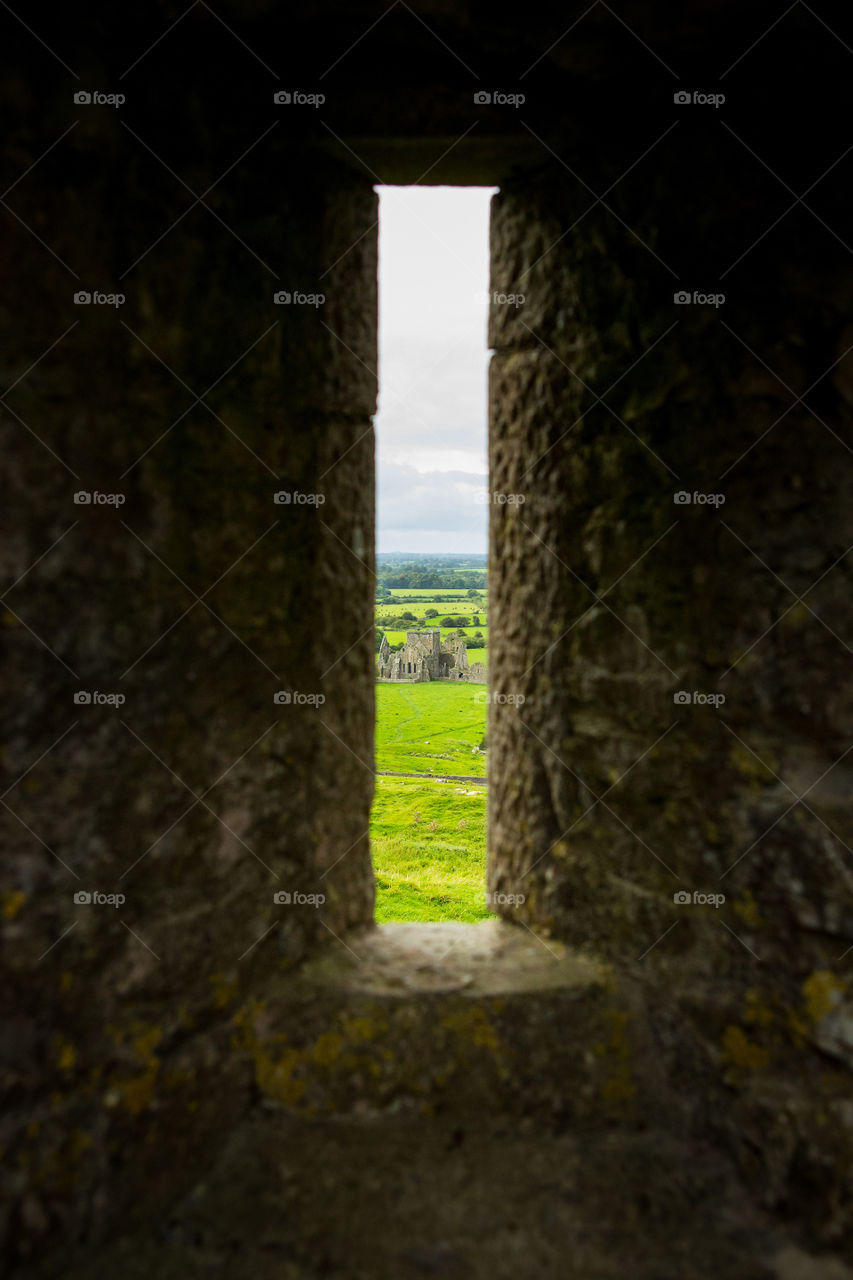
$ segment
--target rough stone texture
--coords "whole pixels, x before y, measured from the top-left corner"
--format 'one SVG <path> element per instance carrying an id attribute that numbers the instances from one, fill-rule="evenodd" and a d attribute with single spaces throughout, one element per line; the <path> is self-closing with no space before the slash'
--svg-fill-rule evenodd
<path id="1" fill-rule="evenodd" d="M 247 1100 L 248 1071 L 227 1049 L 224 998 L 273 968 L 284 975 L 318 941 L 372 919 L 373 885 L 366 835 L 372 790 L 373 413 L 376 393 L 376 197 L 367 182 L 326 161 L 295 181 L 304 160 L 281 146 L 239 170 L 209 202 L 235 235 L 199 207 L 163 236 L 192 200 L 105 108 L 95 108 L 15 189 L 8 201 L 69 269 L 10 216 L 3 239 L 3 426 L 8 474 L 3 518 L 4 662 L 3 1094 L 12 1102 L 2 1121 L 6 1249 L 30 1255 L 50 1237 L 97 1238 L 149 1184 L 154 1202 L 172 1193 L 162 1151 L 173 1169 L 199 1167 Z M 5 191 L 55 138 L 26 119 L 10 143 L 3 171 Z M 195 158 L 190 181 L 203 192 L 238 154 L 230 135 L 222 148 L 207 138 Z M 278 288 L 326 293 L 323 307 L 274 304 Z M 126 294 L 123 307 L 73 304 L 78 288 Z M 125 122 L 171 160 L 169 139 L 135 113 Z M 124 505 L 74 505 L 76 491 L 124 495 Z M 124 705 L 74 705 L 78 690 L 122 695 Z M 74 903 L 77 891 L 125 895 L 121 907 Z M 325 895 L 324 906 L 274 903 L 275 891 Z M 323 505 L 299 503 L 296 492 L 324 497 Z M 335 637 L 318 654 L 317 633 Z"/>
<path id="2" fill-rule="evenodd" d="M 802 1249 L 770 1212 L 750 1199 L 729 1154 L 701 1134 L 697 1120 L 724 1100 L 722 1084 L 711 1071 L 676 1086 L 665 1065 L 671 1058 L 672 1016 L 643 982 L 624 977 L 553 942 L 546 947 L 528 932 L 495 921 L 484 925 L 393 926 L 348 935 L 349 952 L 337 947 L 308 963 L 285 990 L 277 979 L 259 987 L 249 1004 L 226 1004 L 234 1051 L 252 1060 L 258 1103 L 247 1118 L 230 1126 L 220 1156 L 155 1216 L 129 1211 L 118 1236 L 96 1255 L 65 1259 L 62 1272 L 73 1280 L 101 1280 L 113 1275 L 347 1277 L 446 1275 L 613 1277 L 615 1260 L 631 1258 L 631 1274 L 647 1280 L 726 1275 L 741 1280 L 850 1280 L 850 1269 Z M 680 1054 L 695 1050 L 682 1035 Z"/>
<path id="3" fill-rule="evenodd" d="M 789 244 L 745 270 L 752 293 L 767 297 L 768 315 L 734 297 L 720 316 L 711 308 L 673 306 L 671 292 L 639 270 L 642 250 L 606 215 L 587 231 L 580 262 L 573 242 L 530 270 L 545 242 L 576 215 L 576 206 L 554 174 L 540 192 L 508 188 L 494 201 L 494 266 L 498 291 L 517 292 L 522 277 L 536 302 L 496 316 L 492 328 L 492 487 L 525 496 L 525 504 L 493 508 L 492 579 L 499 633 L 491 666 L 494 686 L 525 694 L 524 706 L 493 709 L 489 738 L 498 772 L 513 782 L 496 791 L 492 835 L 496 865 L 513 878 L 542 858 L 527 884 L 530 918 L 581 944 L 592 940 L 609 956 L 632 959 L 678 918 L 671 899 L 675 889 L 725 891 L 745 939 L 767 960 L 791 967 L 790 939 L 797 934 L 796 973 L 826 962 L 853 940 L 853 884 L 845 847 L 853 835 L 849 814 L 848 701 L 843 678 L 853 620 L 843 563 L 850 544 L 850 413 L 842 392 L 850 279 L 839 275 L 832 297 L 810 297 L 810 280 L 777 270 Z M 762 359 L 799 387 L 836 361 L 835 387 L 824 387 L 820 421 L 779 384 L 761 364 Z M 714 949 L 749 961 L 745 948 L 731 948 L 722 931 L 681 927 L 671 944 L 677 951 Z M 684 173 L 686 158 L 680 149 L 658 168 L 656 186 Z M 720 211 L 716 242 L 725 242 L 740 211 Z M 719 497 L 723 505 L 679 504 L 681 491 Z M 530 659 L 533 600 L 541 623 L 536 662 Z M 694 225 L 699 212 L 685 200 L 672 219 Z M 674 232 L 668 215 L 658 227 L 661 254 Z M 820 274 L 822 235 L 807 239 Z M 725 700 L 720 705 L 695 705 L 693 693 Z M 769 445 L 759 437 L 785 414 Z M 784 816 L 808 788 L 808 806 Z M 595 399 L 616 383 L 604 406 Z M 530 826 L 519 829 L 519 805 Z"/>
<path id="4" fill-rule="evenodd" d="M 526 294 L 524 305 L 492 304 L 490 489 L 524 499 L 492 506 L 490 568 L 490 778 L 490 889 L 525 899 L 501 910 L 532 928 L 648 974 L 697 1028 L 706 1063 L 746 1073 L 714 1124 L 738 1149 L 751 1185 L 828 1239 L 848 1238 L 849 1190 L 841 1190 L 853 1150 L 853 1118 L 844 1100 L 851 1066 L 848 961 L 853 935 L 849 658 L 853 631 L 848 555 L 853 542 L 849 327 L 853 287 L 848 255 L 815 219 L 785 222 L 729 275 L 726 270 L 773 220 L 743 205 L 755 186 L 754 159 L 721 131 L 702 130 L 702 146 L 685 127 L 662 146 L 652 170 L 584 219 L 591 198 L 558 167 L 506 184 L 492 205 L 493 288 L 497 296 Z M 849 190 L 838 184 L 821 204 L 821 218 L 838 227 L 850 224 Z M 726 295 L 722 305 L 675 304 L 673 287 Z M 820 1100 L 802 1094 L 801 1076 L 823 1062 L 827 1083 Z M 660 262 L 680 269 L 674 282 Z"/>

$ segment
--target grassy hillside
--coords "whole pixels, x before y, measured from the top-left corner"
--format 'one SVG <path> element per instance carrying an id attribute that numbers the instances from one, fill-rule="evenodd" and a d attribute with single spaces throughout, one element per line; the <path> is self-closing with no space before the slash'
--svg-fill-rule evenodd
<path id="1" fill-rule="evenodd" d="M 377 884 L 377 921 L 474 921 L 488 917 L 484 902 L 486 785 L 441 781 L 441 775 L 486 776 L 486 755 L 480 748 L 486 729 L 485 685 L 428 683 L 377 685 L 376 769 L 435 774 L 435 781 L 378 776 L 371 818 L 371 849 Z"/>
<path id="2" fill-rule="evenodd" d="M 485 785 L 378 777 L 371 824 L 371 847 L 377 887 L 376 919 L 380 922 L 422 921 L 473 921 L 489 918 L 485 903 L 485 837 L 486 789 Z"/>
<path id="3" fill-rule="evenodd" d="M 397 683 L 376 685 L 376 770 L 486 776 L 486 758 L 480 747 L 486 731 L 486 686 L 481 684 L 432 682 L 420 684 Z"/>

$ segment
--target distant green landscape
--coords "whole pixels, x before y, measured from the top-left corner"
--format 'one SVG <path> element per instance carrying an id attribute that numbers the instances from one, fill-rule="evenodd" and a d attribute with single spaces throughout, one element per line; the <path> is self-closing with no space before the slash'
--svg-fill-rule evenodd
<path id="1" fill-rule="evenodd" d="M 384 635 L 392 650 L 404 646 L 407 630 L 441 629 L 443 639 L 449 634 L 463 634 L 466 638 L 470 662 L 478 661 L 488 665 L 488 592 L 485 556 L 476 557 L 420 556 L 403 557 L 379 556 L 378 561 L 375 612 L 376 622 L 376 651 Z"/>
<path id="2" fill-rule="evenodd" d="M 376 685 L 376 786 L 371 818 L 371 848 L 377 888 L 376 919 L 380 922 L 427 921 L 480 921 L 489 917 L 484 900 L 485 879 L 487 786 L 483 782 L 450 780 L 447 775 L 486 779 L 486 685 L 463 682 L 393 683 Z M 376 650 L 384 634 L 391 648 L 403 646 L 407 630 L 440 629 L 443 637 L 461 630 L 468 639 L 470 661 L 487 662 L 488 598 L 485 556 L 403 555 L 378 555 L 376 599 Z M 391 777 L 387 773 L 422 775 L 415 777 Z"/>

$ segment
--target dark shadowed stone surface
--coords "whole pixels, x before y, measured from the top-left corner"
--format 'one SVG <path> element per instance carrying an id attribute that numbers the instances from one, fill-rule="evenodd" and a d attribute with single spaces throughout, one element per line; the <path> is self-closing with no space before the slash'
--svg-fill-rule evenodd
<path id="1" fill-rule="evenodd" d="M 102 118 L 87 117 L 64 145 L 64 168 L 36 167 L 19 195 L 21 215 L 43 230 L 77 279 L 25 230 L 2 241 L 7 298 L 28 296 L 30 319 L 22 326 L 7 300 L 2 365 L 10 496 L 3 515 L 4 634 L 4 951 L 2 1081 L 10 1105 L 2 1121 L 9 1248 L 37 1252 L 49 1237 L 97 1238 L 147 1186 L 155 1204 L 174 1193 L 162 1152 L 175 1169 L 200 1167 L 248 1101 L 246 1065 L 228 1056 L 224 1004 L 259 973 L 286 972 L 319 940 L 372 919 L 373 881 L 366 836 L 372 791 L 374 470 L 372 416 L 376 398 L 376 197 L 367 183 L 326 162 L 298 186 L 262 167 L 232 186 L 219 211 L 236 236 L 200 209 L 159 240 L 188 201 L 155 201 L 146 151 Z M 72 303 L 78 287 L 125 292 L 122 309 Z M 324 308 L 274 305 L 278 288 L 326 293 Z M 43 149 L 22 130 L 10 180 Z M 77 690 L 122 693 L 123 706 L 74 704 Z M 324 907 L 275 904 L 275 891 L 325 895 Z M 74 902 L 77 891 L 124 894 L 120 908 Z M 124 495 L 122 506 L 73 503 L 79 490 Z M 296 493 L 322 496 L 323 505 L 299 504 Z M 221 171 L 216 147 L 203 163 Z"/>
<path id="2" fill-rule="evenodd" d="M 848 1191 L 841 1188 L 853 1149 L 853 1121 L 848 1104 L 850 998 L 845 958 L 853 942 L 849 657 L 853 620 L 849 583 L 851 442 L 847 324 L 853 286 L 847 266 L 824 292 L 835 254 L 820 226 L 785 230 L 773 256 L 759 253 L 745 263 L 724 307 L 673 304 L 672 280 L 650 266 L 646 244 L 683 267 L 690 289 L 734 260 L 748 170 L 722 146 L 707 145 L 699 159 L 673 144 L 630 209 L 618 196 L 570 232 L 590 202 L 558 169 L 540 175 L 540 184 L 508 183 L 492 204 L 493 288 L 500 294 L 529 294 L 523 306 L 492 305 L 490 489 L 524 501 L 491 507 L 490 677 L 490 776 L 503 781 L 490 789 L 489 887 L 525 900 L 498 908 L 507 918 L 632 969 L 664 993 L 682 1051 L 690 1022 L 696 1031 L 688 1073 L 705 1064 L 732 1088 L 722 1108 L 704 1119 L 731 1144 L 753 1190 L 831 1239 L 847 1238 Z M 705 261 L 683 247 L 697 227 L 716 252 Z M 712 209 L 700 197 L 699 164 L 716 178 Z M 722 496 L 719 505 L 675 501 L 678 491 Z M 830 213 L 840 226 L 850 213 L 840 189 Z M 816 1071 L 821 1095 L 805 1095 L 801 1080 Z M 685 191 L 678 203 L 663 198 L 678 176 Z M 799 405 L 796 398 L 817 381 L 821 397 Z M 809 269 L 795 270 L 806 239 Z"/>
<path id="3" fill-rule="evenodd" d="M 729 1154 L 702 1134 L 701 1110 L 723 1102 L 712 1071 L 692 1075 L 687 1093 L 668 1076 L 668 1019 L 644 985 L 504 923 L 390 927 L 347 935 L 351 950 L 337 948 L 306 963 L 296 981 L 269 983 L 247 1006 L 227 1009 L 234 1031 L 232 1052 L 252 1060 L 257 1098 L 250 1115 L 229 1127 L 218 1156 L 155 1214 L 129 1209 L 118 1236 L 79 1265 L 67 1258 L 62 1272 L 73 1280 L 147 1276 L 371 1277 L 472 1276 L 613 1277 L 618 1263 L 642 1280 L 727 1276 L 740 1280 L 851 1280 L 842 1262 L 801 1248 L 768 1208 L 750 1198 Z"/>

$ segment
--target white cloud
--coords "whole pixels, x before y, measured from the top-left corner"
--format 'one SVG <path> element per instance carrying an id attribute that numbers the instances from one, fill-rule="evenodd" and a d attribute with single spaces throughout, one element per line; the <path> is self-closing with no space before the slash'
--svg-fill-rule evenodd
<path id="1" fill-rule="evenodd" d="M 492 190 L 481 188 L 380 187 L 380 402 L 376 421 L 379 461 L 378 537 L 380 550 L 486 552 L 486 513 L 469 495 L 486 484 L 486 291 L 488 287 L 488 205 Z"/>
<path id="2" fill-rule="evenodd" d="M 486 552 L 487 510 L 481 499 L 487 488 L 487 473 L 458 470 L 422 471 L 410 465 L 380 460 L 378 471 L 378 514 L 379 551 L 433 552 Z"/>

